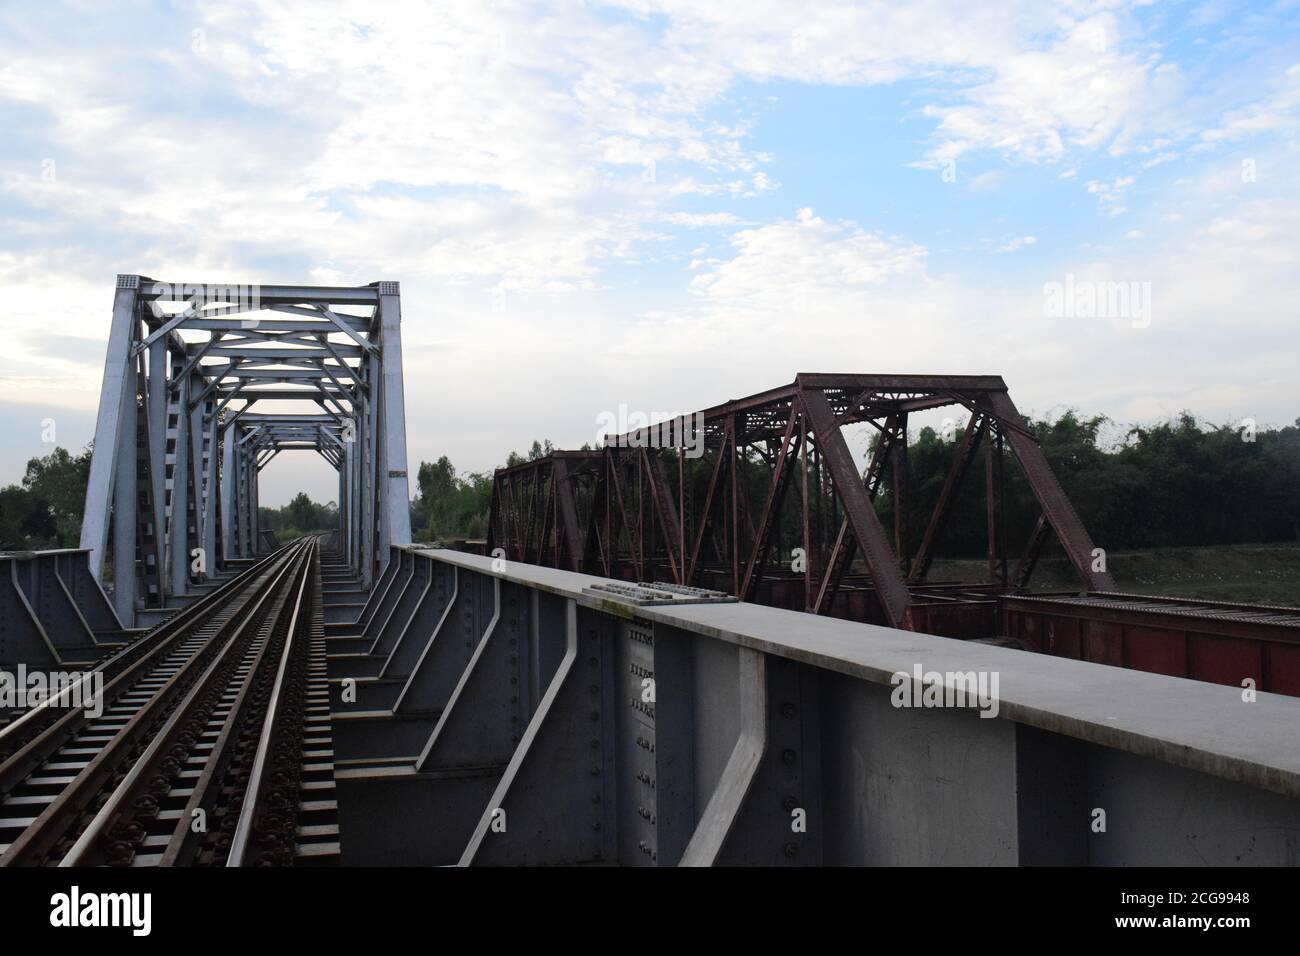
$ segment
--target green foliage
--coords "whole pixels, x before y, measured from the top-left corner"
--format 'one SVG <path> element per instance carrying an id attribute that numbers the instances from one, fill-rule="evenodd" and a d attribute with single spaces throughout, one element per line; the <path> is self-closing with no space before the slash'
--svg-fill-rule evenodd
<path id="1" fill-rule="evenodd" d="M 448 456 L 442 456 L 435 463 L 422 462 L 417 472 L 418 496 L 412 507 L 413 517 L 418 514 L 420 519 L 412 524 L 413 535 L 418 529 L 426 538 L 482 538 L 486 533 L 488 514 L 493 478 L 489 473 L 473 473 L 459 477 Z M 529 457 L 539 457 L 544 453 L 540 444 L 535 442 L 533 447 L 538 453 Z M 511 458 L 526 460 L 512 453 Z"/>
<path id="2" fill-rule="evenodd" d="M 418 539 L 480 539 L 486 537 L 494 474 L 487 472 L 477 472 L 459 475 L 449 458 L 444 455 L 435 462 L 422 462 L 417 472 L 418 495 L 412 504 L 412 533 Z M 526 455 L 511 451 L 507 457 L 505 467 L 511 467 L 549 455 L 555 449 L 550 439 L 533 442 Z"/>
<path id="3" fill-rule="evenodd" d="M 273 530 L 278 539 L 284 542 L 311 532 L 338 530 L 338 516 L 337 505 L 333 502 L 321 504 L 315 502 L 305 493 L 300 492 L 286 505 L 278 509 L 266 507 L 259 507 L 259 528 Z"/>
<path id="4" fill-rule="evenodd" d="M 522 455 L 516 452 L 512 452 L 508 454 L 505 467 L 511 467 L 549 455 L 554 450 L 551 441 L 548 439 L 541 442 L 535 440 L 526 455 Z M 584 445 L 584 450 L 589 446 Z"/>
<path id="5" fill-rule="evenodd" d="M 1084 419 L 1069 410 L 1054 421 L 1037 420 L 1030 424 L 1056 477 L 1096 543 L 1109 550 L 1296 541 L 1300 534 L 1300 425 L 1258 430 L 1252 443 L 1234 426 L 1202 427 L 1192 415 L 1183 412 L 1176 420 L 1130 430 L 1118 447 L 1104 448 L 1100 436 L 1108 420 L 1102 416 Z M 905 496 L 912 549 L 916 548 L 958 448 L 926 428 L 911 441 L 908 451 L 910 500 Z M 954 557 L 972 557 L 985 554 L 987 538 L 983 450 L 969 471 L 941 541 L 940 553 Z M 1007 539 L 1013 550 L 1028 538 L 1039 509 L 1008 448 L 1003 467 Z M 888 487 L 877 500 L 877 510 L 888 527 L 892 527 L 894 501 Z"/>
<path id="6" fill-rule="evenodd" d="M 58 446 L 49 456 L 29 459 L 21 486 L 11 485 L 0 490 L 0 549 L 36 549 L 78 546 L 79 542 L 91 453 L 90 446 L 75 456 Z"/>
<path id="7" fill-rule="evenodd" d="M 18 485 L 10 485 L 0 490 L 0 550 L 21 550 L 57 547 L 57 525 L 47 502 L 37 497 Z"/>

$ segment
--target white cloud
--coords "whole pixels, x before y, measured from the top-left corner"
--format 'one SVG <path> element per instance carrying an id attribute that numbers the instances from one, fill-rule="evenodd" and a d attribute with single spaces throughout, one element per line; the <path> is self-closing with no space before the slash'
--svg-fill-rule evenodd
<path id="1" fill-rule="evenodd" d="M 990 189 L 1002 182 L 1005 178 L 1005 173 L 1000 170 L 991 170 L 980 174 L 973 178 L 970 183 L 970 189 L 977 191 L 981 191 Z"/>
<path id="2" fill-rule="evenodd" d="M 37 205 L 45 222 L 69 235 L 111 231 L 123 261 L 173 260 L 193 268 L 248 269 L 253 262 L 290 255 L 358 280 L 388 269 L 457 281 L 496 274 L 511 287 L 590 284 L 605 263 L 637 256 L 639 246 L 662 238 L 650 224 L 691 196 L 749 200 L 781 188 L 768 168 L 773 156 L 750 146 L 753 118 L 711 114 L 740 80 L 857 85 L 924 79 L 919 105 L 937 123 L 929 163 L 983 149 L 1019 160 L 1057 160 L 1071 150 L 1119 149 L 1144 135 L 1177 83 L 1170 65 L 1144 52 L 1125 13 L 1025 0 L 976 9 L 942 0 L 899 6 L 825 2 L 813 14 L 781 3 L 709 4 L 631 0 L 610 6 L 459 3 L 389 5 L 366 0 L 244 2 L 199 7 L 200 48 L 189 44 L 190 22 L 171 23 L 182 42 L 141 42 L 136 31 L 105 45 L 93 25 L 73 22 L 1 43 L 0 98 L 40 112 L 60 177 L 58 188 L 33 196 L 36 164 L 0 163 L 0 189 Z M 1002 174 L 992 169 L 971 181 L 975 190 L 993 185 Z M 195 122 L 194 102 L 218 104 Z"/>
<path id="3" fill-rule="evenodd" d="M 1063 14 L 1049 33 L 1049 42 L 1021 42 L 1005 51 L 998 61 L 988 64 L 988 78 L 962 91 L 956 105 L 927 105 L 925 114 L 938 120 L 937 143 L 927 157 L 935 166 L 977 150 L 991 150 L 1018 160 L 1034 162 L 1063 160 L 1072 149 L 1125 151 L 1135 140 L 1159 125 L 1156 119 L 1176 94 L 1181 82 L 1176 67 L 1126 47 L 1120 35 L 1120 20 L 1107 12 L 1073 21 Z"/>
<path id="4" fill-rule="evenodd" d="M 1027 235 L 1028 236 L 1014 237 L 996 249 L 1000 253 L 1014 252 L 1022 248 L 1036 244 L 1038 240 L 1035 236 Z"/>
<path id="5" fill-rule="evenodd" d="M 811 209 L 800 209 L 794 220 L 785 220 L 735 233 L 730 240 L 736 256 L 691 279 L 690 290 L 715 308 L 769 315 L 807 308 L 807 301 L 831 296 L 852 295 L 865 288 L 879 285 L 894 277 L 922 274 L 927 252 L 921 245 L 863 230 L 852 222 L 829 222 L 816 216 Z"/>
<path id="6" fill-rule="evenodd" d="M 1131 189 L 1135 182 L 1135 177 L 1128 176 L 1117 178 L 1110 182 L 1092 180 L 1087 182 L 1086 188 L 1089 193 L 1096 196 L 1103 210 L 1110 216 L 1119 216 L 1128 210 L 1125 204 L 1125 194 Z"/>
<path id="7" fill-rule="evenodd" d="M 1273 84 L 1274 88 L 1263 98 L 1226 112 L 1216 126 L 1203 131 L 1197 149 L 1211 149 L 1225 142 L 1234 142 L 1259 135 L 1293 132 L 1300 127 L 1300 63 L 1287 69 L 1281 78 Z"/>
<path id="8" fill-rule="evenodd" d="M 700 213 L 673 212 L 664 214 L 661 218 L 666 223 L 683 226 L 690 228 L 709 228 L 740 225 L 745 224 L 745 220 L 735 214 L 726 212 Z"/>
<path id="9" fill-rule="evenodd" d="M 413 459 L 447 449 L 479 468 L 537 437 L 586 441 L 593 402 L 693 406 L 784 382 L 798 369 L 1005 371 L 1029 402 L 1067 393 L 1108 412 L 1108 395 L 1177 402 L 1184 369 L 1161 366 L 1158 339 L 1042 327 L 1039 276 L 962 277 L 935 271 L 935 240 L 881 233 L 872 222 L 800 193 L 803 168 L 757 134 L 768 95 L 781 84 L 887 85 L 908 122 L 899 162 L 963 164 L 961 202 L 1007 179 L 999 163 L 1058 163 L 1112 215 L 1152 202 L 1096 240 L 1095 263 L 1071 262 L 1066 227 L 1008 220 L 977 232 L 1010 237 L 983 250 L 1012 252 L 1042 241 L 1033 254 L 996 260 L 1008 270 L 1062 247 L 1059 270 L 1152 278 L 1162 316 L 1208 341 L 1230 323 L 1276 322 L 1293 308 L 1297 195 L 1243 192 L 1235 163 L 1156 192 L 1160 172 L 1143 178 L 1142 203 L 1134 203 L 1136 170 L 1182 158 L 1188 144 L 1246 144 L 1293 134 L 1300 77 L 1297 67 L 1223 93 L 1185 98 L 1184 71 L 1126 4 L 1016 0 L 992 6 L 931 0 L 902 4 L 820 3 L 815 10 L 770 0 L 738 4 L 637 0 L 611 5 L 453 2 L 415 5 L 355 0 L 237 0 L 166 17 L 91 21 L 34 4 L 0 10 L 0 107 L 12 135 L 0 165 L 1 284 L 7 292 L 0 341 L 10 358 L 0 400 L 94 406 L 99 363 L 75 348 L 59 354 L 26 329 L 77 339 L 102 337 L 114 272 L 144 269 L 168 279 L 284 280 L 297 268 L 319 282 L 403 281 Z M 1244 382 L 1274 381 L 1283 350 L 1262 348 L 1256 356 L 1216 339 L 1208 352 L 1174 352 L 1180 360 L 1212 354 Z M 1260 186 L 1284 178 L 1295 157 L 1259 150 Z M 788 191 L 785 210 L 815 200 L 819 209 L 780 219 L 760 211 Z M 1131 234 L 1113 263 L 1106 240 Z M 952 245 L 971 239 L 954 216 Z M 55 160 L 54 181 L 42 181 L 42 159 Z M 193 26 L 205 30 L 201 51 L 189 44 Z"/>

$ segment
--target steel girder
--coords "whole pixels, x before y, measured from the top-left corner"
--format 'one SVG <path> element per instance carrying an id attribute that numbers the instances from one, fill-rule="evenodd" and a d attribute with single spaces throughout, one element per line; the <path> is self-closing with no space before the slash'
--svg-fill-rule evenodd
<path id="1" fill-rule="evenodd" d="M 343 862 L 354 865 L 988 865 L 1281 864 L 1294 861 L 1294 831 L 1300 824 L 1300 771 L 1293 756 L 1300 701 L 1269 692 L 1244 709 L 1237 695 L 1196 681 L 719 600 L 714 595 L 650 593 L 583 575 L 443 549 L 403 548 L 357 618 L 328 659 L 331 732 Z M 995 713 L 967 692 L 921 707 L 922 669 L 942 692 L 989 681 Z M 1122 824 L 1100 834 L 1085 826 L 1100 787 Z M 1167 643 L 1145 628 L 1131 643 L 1150 652 L 1184 639 L 1176 630 Z M 1181 599 L 1172 600 L 1169 626 L 1188 629 Z M 918 695 L 900 707 L 898 674 L 908 690 Z M 1206 644 L 1202 652 L 1223 667 L 1221 650 Z"/>
<path id="2" fill-rule="evenodd" d="M 984 594 L 1024 587 L 1048 533 L 1054 533 L 1083 583 L 1092 590 L 1112 590 L 1110 575 L 1093 570 L 1093 544 L 998 376 L 802 374 L 792 384 L 710 408 L 683 419 L 703 431 L 703 457 L 686 459 L 682 448 L 657 448 L 651 428 L 611 437 L 596 452 L 560 452 L 495 473 L 488 548 L 510 559 L 620 578 L 712 587 L 749 600 L 915 628 L 944 629 L 943 613 L 960 613 L 951 587 L 927 581 L 928 570 L 971 463 L 985 444 L 990 579 Z M 948 479 L 919 541 L 914 541 L 901 503 L 908 494 L 907 424 L 910 413 L 946 407 L 962 408 L 969 417 Z M 1000 496 L 1004 448 L 1017 461 L 1042 512 L 1014 576 L 1009 574 Z M 856 465 L 843 428 L 860 422 L 874 427 L 878 436 L 864 475 Z M 883 486 L 894 496 L 894 527 L 887 533 L 872 503 Z M 795 546 L 801 550 L 798 562 L 788 559 Z"/>
<path id="3" fill-rule="evenodd" d="M 117 281 L 81 540 L 97 578 L 104 581 L 110 553 L 115 607 L 120 618 L 131 627 L 137 608 L 173 606 L 232 560 L 251 558 L 264 547 L 257 522 L 258 474 L 272 458 L 286 451 L 310 451 L 323 457 L 338 473 L 339 549 L 368 588 L 393 545 L 410 542 L 398 282 L 378 282 L 356 288 L 159 282 L 137 275 L 119 275 Z"/>

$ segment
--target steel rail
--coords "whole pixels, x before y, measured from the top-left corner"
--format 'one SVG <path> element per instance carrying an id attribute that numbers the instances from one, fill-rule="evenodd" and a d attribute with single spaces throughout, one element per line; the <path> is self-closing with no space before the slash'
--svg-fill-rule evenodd
<path id="1" fill-rule="evenodd" d="M 160 675 L 163 681 L 100 748 L 86 747 L 94 755 L 0 855 L 0 867 L 13 865 L 46 852 L 67 832 L 58 832 L 58 821 L 71 826 L 101 785 L 110 758 L 149 736 L 153 717 L 187 685 L 187 678 L 213 656 L 212 651 L 232 628 L 238 633 L 286 571 L 301 546 L 289 546 L 259 564 L 254 586 L 223 595 L 226 602 L 216 604 L 217 613 L 230 610 L 230 615 L 219 622 L 205 638 L 185 630 L 176 636 L 187 640 L 162 643 L 112 682 L 114 687 L 139 676 L 128 688 L 137 686 L 154 673 L 143 669 L 151 663 L 168 672 Z M 22 783 L 35 783 L 37 773 L 50 762 L 50 758 L 83 736 L 83 731 L 111 712 L 106 709 L 97 719 L 86 716 L 84 707 L 74 709 L 0 768 L 0 773 L 13 781 L 6 789 L 6 801 Z M 183 655 L 189 643 L 197 644 L 172 670 L 167 658 L 158 657 L 163 650 L 174 650 Z M 113 695 L 114 704 L 128 693 Z M 14 774 L 25 770 L 20 779 L 13 782 Z"/>
<path id="2" fill-rule="evenodd" d="M 262 731 L 249 780 L 249 786 L 244 795 L 226 863 L 227 868 L 246 865 L 245 859 L 260 805 L 270 750 L 276 738 L 277 724 L 281 715 L 280 699 L 284 689 L 290 662 L 301 639 L 300 631 L 311 623 L 304 614 L 304 599 L 308 592 L 309 572 L 301 583 L 296 597 L 285 643 L 279 661 L 275 682 L 266 711 Z"/>
<path id="3" fill-rule="evenodd" d="M 100 661 L 55 695 L 50 696 L 34 707 L 26 709 L 22 716 L 0 729 L 0 754 L 4 754 L 5 746 L 18 738 L 21 733 L 57 708 L 97 672 L 116 678 L 123 672 L 116 669 L 122 665 L 130 667 L 134 657 L 156 655 L 169 640 L 179 636 L 183 630 L 202 621 L 212 608 L 229 599 L 227 590 L 253 579 L 264 570 L 264 562 L 258 562 L 182 609 L 139 638 Z M 0 758 L 0 768 L 11 755 Z M 273 560 L 280 552 L 266 557 L 267 561 Z"/>
<path id="4" fill-rule="evenodd" d="M 267 656 L 276 643 L 276 633 L 283 627 L 286 641 L 292 617 L 285 621 L 288 604 L 287 600 L 278 605 L 276 619 L 268 629 L 267 638 L 259 649 L 255 665 L 249 669 L 248 679 L 240 689 L 231 707 L 232 718 L 224 723 L 213 746 L 213 756 L 207 760 L 158 863 L 161 867 L 177 865 L 184 854 L 187 862 L 202 851 L 202 847 L 192 849 L 193 838 L 198 835 L 189 824 L 195 809 L 215 809 L 225 793 L 231 772 L 239 761 L 238 744 L 250 721 L 255 720 L 261 704 L 252 699 L 254 689 L 258 686 Z M 313 546 L 305 556 L 299 572 L 304 579 L 310 580 L 319 553 L 320 539 L 315 537 Z M 294 589 L 292 582 L 283 597 L 287 597 Z M 216 848 L 222 845 L 219 837 Z"/>
<path id="5" fill-rule="evenodd" d="M 152 783 L 159 758 L 177 743 L 180 733 L 194 716 L 195 707 L 224 679 L 227 684 L 243 659 L 233 657 L 232 650 L 242 643 L 247 647 L 256 643 L 256 634 L 249 635 L 250 628 L 261 627 L 267 630 L 267 639 L 260 644 L 253 665 L 240 681 L 239 702 L 256 676 L 262 653 L 269 643 L 284 608 L 281 600 L 310 568 L 313 546 L 308 544 L 299 548 L 277 573 L 273 582 L 257 599 L 256 603 L 167 719 L 166 723 L 153 737 L 143 754 L 139 757 L 59 864 L 65 866 L 85 865 L 101 838 L 105 837 L 121 812 L 133 798 L 139 797 L 141 788 Z M 223 743 L 229 727 L 238 717 L 238 708 L 233 708 L 223 722 Z M 176 829 L 189 830 L 189 820 L 183 812 Z M 215 748 L 208 758 L 209 764 L 223 755 Z M 269 615 L 261 616 L 268 604 L 274 605 Z"/>
<path id="6" fill-rule="evenodd" d="M 139 647 L 144 653 L 135 660 L 131 661 L 104 686 L 100 696 L 105 708 L 116 702 L 124 688 L 129 689 L 131 680 L 191 636 L 191 629 L 200 625 L 233 597 L 230 590 L 254 582 L 266 572 L 271 562 L 282 560 L 285 553 L 283 548 L 228 582 L 224 586 L 162 624 L 153 632 L 125 649 L 123 654 Z M 28 728 L 35 735 L 20 745 L 16 751 L 0 758 L 0 794 L 7 794 L 13 785 L 15 773 L 20 777 L 31 771 L 33 758 L 38 763 L 48 757 L 43 745 L 83 714 L 85 704 L 79 708 L 70 708 L 54 719 L 54 723 L 45 727 Z M 46 701 L 0 731 L 0 745 L 17 735 L 19 728 L 27 722 L 36 722 L 40 716 L 50 716 L 72 691 L 75 683 L 58 695 Z M 147 647 L 140 643 L 164 631 L 166 636 Z M 104 663 L 111 663 L 119 658 L 120 654 Z M 84 682 L 93 671 L 76 683 Z"/>

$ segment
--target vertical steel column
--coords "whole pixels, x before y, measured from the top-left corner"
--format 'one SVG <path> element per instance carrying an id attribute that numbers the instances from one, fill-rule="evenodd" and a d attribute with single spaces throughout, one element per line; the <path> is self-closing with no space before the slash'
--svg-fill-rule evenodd
<path id="1" fill-rule="evenodd" d="M 176 595 L 186 595 L 188 588 L 188 522 L 190 451 L 189 428 L 192 417 L 186 412 L 189 407 L 192 375 L 183 375 L 178 385 L 177 405 L 178 409 L 170 513 L 170 543 L 169 554 L 171 581 L 171 594 Z"/>
<path id="2" fill-rule="evenodd" d="M 205 470 L 204 464 L 205 418 L 204 410 L 207 404 L 206 400 L 198 400 L 190 413 L 189 441 L 192 457 L 190 475 L 194 531 L 193 546 L 200 546 L 204 540 L 205 514 L 204 480 Z M 200 380 L 195 382 L 192 391 L 202 392 L 204 383 Z M 184 556 L 187 565 L 190 559 L 188 548 Z"/>
<path id="3" fill-rule="evenodd" d="M 240 557 L 246 558 L 250 556 L 248 508 L 250 498 L 249 493 L 249 459 L 255 457 L 255 451 L 249 443 L 253 440 L 244 436 L 248 439 L 241 442 L 240 448 L 238 496 L 239 500 L 238 510 L 240 526 Z"/>
<path id="4" fill-rule="evenodd" d="M 349 448 L 350 487 L 349 492 L 349 517 L 350 525 L 349 534 L 350 546 L 349 565 L 355 573 L 360 574 L 362 561 L 361 557 L 362 549 L 361 543 L 362 511 L 360 481 L 363 441 L 363 429 L 365 396 L 361 393 L 354 408 L 353 418 L 354 424 L 353 440 Z"/>
<path id="5" fill-rule="evenodd" d="M 203 545 L 205 552 L 205 565 L 208 569 L 207 577 L 215 571 L 217 531 L 218 465 L 218 453 L 220 429 L 215 409 L 209 417 L 207 472 Z"/>
<path id="6" fill-rule="evenodd" d="M 114 496 L 114 562 L 113 566 L 114 602 L 119 619 L 127 626 L 133 626 L 137 585 L 136 552 L 138 491 L 137 484 L 137 392 L 135 375 L 128 373 L 122 395 Z"/>
<path id="7" fill-rule="evenodd" d="M 235 450 L 237 443 L 238 429 L 229 421 L 220 431 L 222 438 L 222 463 L 220 479 L 222 550 L 223 560 L 235 557 L 235 550 L 232 536 L 234 532 L 233 509 L 235 505 L 233 492 L 235 469 Z"/>
<path id="8" fill-rule="evenodd" d="M 338 538 L 339 551 L 346 563 L 351 563 L 352 550 L 351 543 L 351 507 L 350 500 L 352 451 L 354 442 L 345 440 L 341 449 L 339 469 L 338 518 L 339 521 Z"/>
<path id="9" fill-rule="evenodd" d="M 891 488 L 895 518 L 895 551 L 900 568 L 906 573 L 909 559 L 908 555 L 910 535 L 907 517 L 908 497 L 908 416 L 905 411 L 897 415 L 896 428 L 897 438 L 891 450 L 892 477 Z"/>
<path id="10" fill-rule="evenodd" d="M 252 455 L 250 459 L 250 510 L 250 556 L 256 556 L 259 549 L 260 530 L 259 509 L 258 484 L 259 471 L 257 467 L 256 456 Z"/>
<path id="11" fill-rule="evenodd" d="M 242 477 L 242 499 L 243 557 L 251 557 L 255 552 L 254 530 L 255 519 L 252 513 L 253 497 L 252 490 L 256 477 L 257 443 L 260 439 L 250 438 L 243 448 Z"/>
<path id="12" fill-rule="evenodd" d="M 345 485 L 347 469 L 347 446 L 345 445 L 339 449 L 338 468 L 338 489 L 336 499 L 338 507 L 337 520 L 338 545 L 341 553 L 346 554 L 346 535 L 345 531 L 346 519 L 346 492 Z"/>
<path id="13" fill-rule="evenodd" d="M 410 544 L 410 507 L 407 468 L 399 284 L 395 282 L 378 282 L 379 295 L 378 319 L 382 361 L 381 367 L 383 396 L 382 406 L 383 424 L 381 476 L 385 511 L 381 524 L 380 554 L 388 555 L 390 545 Z"/>
<path id="14" fill-rule="evenodd" d="M 243 485 L 244 474 L 243 467 L 243 428 L 232 428 L 230 437 L 225 440 L 235 447 L 230 454 L 230 523 L 232 527 L 230 557 L 237 558 L 244 558 L 243 547 L 244 538 L 243 507 L 244 498 Z"/>
<path id="15" fill-rule="evenodd" d="M 95 433 L 95 441 L 88 482 L 81 536 L 81 547 L 90 551 L 89 560 L 92 573 L 102 581 L 105 552 L 107 548 L 116 459 L 120 444 L 121 419 L 125 392 L 134 393 L 131 351 L 137 325 L 136 311 L 140 280 L 139 275 L 118 275 L 114 299 L 112 321 L 106 355 Z M 133 538 L 134 532 L 128 529 L 127 536 Z"/>
<path id="16" fill-rule="evenodd" d="M 377 467 L 378 405 L 382 397 L 380 382 L 379 356 L 373 352 L 365 363 L 365 376 L 369 389 L 369 396 L 365 404 L 366 416 L 363 424 L 364 444 L 364 453 L 361 478 L 363 495 L 362 568 L 362 586 L 367 589 L 371 586 L 375 573 L 376 555 L 375 528 L 376 500 L 379 493 Z"/>
<path id="17" fill-rule="evenodd" d="M 149 452 L 155 542 L 158 542 L 159 578 L 165 582 L 166 500 L 166 445 L 168 410 L 168 368 L 170 364 L 166 337 L 161 337 L 150 346 L 148 356 Z M 159 595 L 160 602 L 164 595 Z"/>
<path id="18" fill-rule="evenodd" d="M 339 476 L 340 493 L 338 502 L 339 506 L 339 545 L 340 553 L 345 563 L 351 564 L 351 466 L 354 442 L 345 441 L 341 453 Z"/>
<path id="19" fill-rule="evenodd" d="M 241 477 L 242 521 L 243 530 L 241 556 L 248 558 L 255 556 L 256 542 L 256 520 L 254 495 L 253 491 L 257 478 L 256 466 L 257 450 L 256 441 L 251 439 L 243 450 L 244 454 Z"/>

